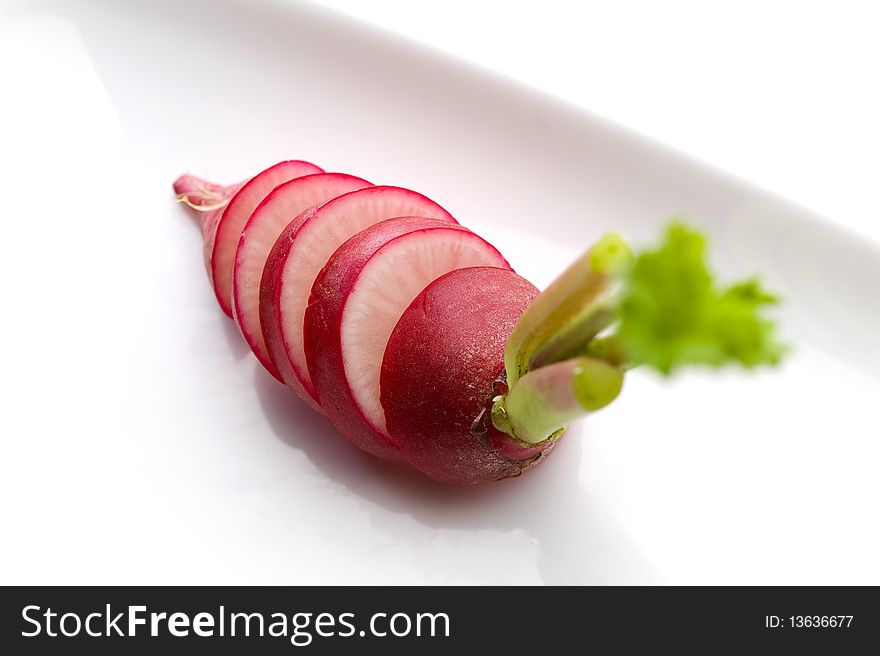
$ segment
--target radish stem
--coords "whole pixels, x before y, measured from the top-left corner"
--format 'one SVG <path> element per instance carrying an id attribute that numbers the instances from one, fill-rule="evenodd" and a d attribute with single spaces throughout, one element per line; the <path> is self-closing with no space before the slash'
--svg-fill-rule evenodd
<path id="1" fill-rule="evenodd" d="M 604 407 L 619 395 L 625 370 L 643 364 L 667 376 L 681 367 L 696 365 L 719 367 L 733 362 L 747 368 L 777 364 L 787 349 L 776 339 L 774 323 L 763 315 L 763 310 L 779 301 L 754 278 L 721 287 L 705 262 L 706 237 L 677 220 L 669 225 L 659 246 L 634 256 L 621 236 L 612 233 L 603 238 L 553 282 L 523 313 L 512 332 L 505 351 L 508 392 L 493 399 L 492 416 L 494 427 L 523 442 L 536 443 L 550 438 L 574 418 Z M 611 334 L 600 334 L 612 327 Z"/>
<path id="2" fill-rule="evenodd" d="M 496 428 L 515 437 L 522 442 L 539 443 L 551 437 L 572 420 L 606 406 L 618 396 L 623 384 L 623 370 L 601 360 L 585 357 L 579 357 L 534 369 L 518 380 L 506 395 L 495 397 L 492 408 L 492 420 Z"/>
<path id="3" fill-rule="evenodd" d="M 627 269 L 632 259 L 632 253 L 623 237 L 614 232 L 604 237 L 560 275 L 526 310 L 517 323 L 507 343 L 505 351 L 505 365 L 508 385 L 512 386 L 531 369 L 578 355 L 584 344 L 615 321 L 615 295 L 620 279 L 620 272 Z"/>

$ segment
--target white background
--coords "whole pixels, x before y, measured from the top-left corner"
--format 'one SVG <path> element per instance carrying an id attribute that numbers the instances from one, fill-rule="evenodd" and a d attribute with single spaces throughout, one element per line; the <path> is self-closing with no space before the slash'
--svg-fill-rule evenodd
<path id="1" fill-rule="evenodd" d="M 551 93 L 675 147 L 802 204 L 880 242 L 880 11 L 876 2 L 769 0 L 719 1 L 679 0 L 652 2 L 643 0 L 601 1 L 543 0 L 536 2 L 407 0 L 318 0 L 321 5 L 333 7 Z"/>
<path id="2" fill-rule="evenodd" d="M 264 9 L 231 0 L 213 14 L 204 2 L 51 2 L 0 3 L 0 187 L 3 191 L 2 440 L 0 583 L 880 583 L 876 399 L 880 398 L 880 312 L 876 253 L 796 209 L 586 115 L 355 26 L 284 1 Z M 439 488 L 380 465 L 351 447 L 263 372 L 215 305 L 203 271 L 197 229 L 171 196 L 170 180 L 187 169 L 229 182 L 283 157 L 306 156 L 325 166 L 423 190 L 498 245 L 523 274 L 541 286 L 592 238 L 612 225 L 637 237 L 655 234 L 657 221 L 684 206 L 712 232 L 718 264 L 738 272 L 759 270 L 786 295 L 785 323 L 798 347 L 784 368 L 758 376 L 693 374 L 671 383 L 634 371 L 619 402 L 579 426 L 548 462 L 524 479 L 468 490 Z M 721 4 L 587 3 L 376 3 L 345 3 L 345 10 L 549 92 L 787 196 L 862 234 L 877 240 L 877 25 L 867 4 Z"/>

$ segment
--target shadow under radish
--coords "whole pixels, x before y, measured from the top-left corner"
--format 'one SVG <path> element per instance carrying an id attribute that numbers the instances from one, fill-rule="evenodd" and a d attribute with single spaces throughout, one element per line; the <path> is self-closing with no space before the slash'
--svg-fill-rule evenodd
<path id="1" fill-rule="evenodd" d="M 237 361 L 240 361 L 251 354 L 249 347 L 242 338 L 237 326 L 235 324 L 234 320 L 227 318 L 218 308 L 217 312 L 220 316 L 218 320 L 222 325 L 222 331 L 225 339 L 228 344 L 229 350 Z"/>
<path id="2" fill-rule="evenodd" d="M 522 477 L 473 487 L 457 487 L 438 484 L 405 465 L 386 463 L 360 451 L 339 434 L 327 418 L 311 410 L 262 370 L 257 373 L 255 384 L 268 423 L 279 440 L 302 453 L 335 484 L 355 495 L 365 512 L 371 513 L 371 524 L 388 532 L 392 539 L 413 541 L 411 532 L 400 536 L 400 516 L 408 516 L 430 530 L 423 546 L 427 549 L 436 532 L 447 530 L 525 532 L 536 543 L 538 568 L 543 584 L 585 584 L 658 583 L 662 578 L 613 518 L 577 483 L 585 435 L 578 429 L 573 430 L 546 461 Z M 494 583 L 516 583 L 514 579 Z"/>

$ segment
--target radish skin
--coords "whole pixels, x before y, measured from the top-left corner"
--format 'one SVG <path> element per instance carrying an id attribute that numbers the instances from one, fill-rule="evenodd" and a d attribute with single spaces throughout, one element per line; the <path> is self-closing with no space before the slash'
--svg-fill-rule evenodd
<path id="1" fill-rule="evenodd" d="M 470 485 L 519 475 L 539 462 L 555 446 L 555 439 L 532 445 L 524 445 L 494 428 L 488 418 L 488 411 L 497 392 L 494 383 L 504 371 L 504 346 L 523 310 L 539 295 L 535 287 L 512 271 L 497 268 L 477 267 L 453 271 L 431 283 L 409 306 L 394 329 L 384 355 L 381 376 L 381 401 L 391 439 L 407 462 L 431 478 L 444 483 Z"/>
<path id="2" fill-rule="evenodd" d="M 183 174 L 172 184 L 178 200 L 192 209 L 199 220 L 199 226 L 202 231 L 204 263 L 213 288 L 213 281 L 211 275 L 211 261 L 217 225 L 228 203 L 248 181 L 226 186 L 207 181 L 190 174 Z"/>
<path id="3" fill-rule="evenodd" d="M 373 186 L 344 194 L 306 212 L 288 225 L 276 241 L 267 261 L 260 286 L 260 308 L 263 337 L 271 361 L 282 380 L 315 409 L 321 411 L 308 370 L 303 339 L 303 326 L 310 293 L 316 279 L 335 251 L 348 239 L 362 230 L 383 220 L 404 216 L 432 218 L 455 224 L 454 218 L 438 204 L 416 192 L 392 186 Z"/>

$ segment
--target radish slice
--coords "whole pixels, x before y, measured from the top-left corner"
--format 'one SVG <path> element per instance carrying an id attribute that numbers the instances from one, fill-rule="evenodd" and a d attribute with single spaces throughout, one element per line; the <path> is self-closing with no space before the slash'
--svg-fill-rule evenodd
<path id="1" fill-rule="evenodd" d="M 370 183 L 350 175 L 335 173 L 321 173 L 297 178 L 284 183 L 275 188 L 254 211 L 241 233 L 234 264 L 232 297 L 234 318 L 243 336 L 259 360 L 273 376 L 281 380 L 280 374 L 270 360 L 260 322 L 259 300 L 261 279 L 268 256 L 280 234 L 291 223 L 296 225 L 304 220 L 303 212 L 309 208 L 348 192 L 368 186 Z"/>
<path id="2" fill-rule="evenodd" d="M 439 205 L 417 192 L 393 186 L 374 186 L 345 194 L 307 211 L 302 219 L 291 222 L 275 243 L 266 264 L 261 285 L 260 313 L 264 340 L 272 363 L 284 381 L 301 396 L 305 393 L 313 408 L 319 405 L 308 370 L 303 340 L 303 323 L 310 292 L 319 273 L 339 246 L 362 230 L 383 220 L 401 216 L 428 217 L 456 224 L 454 218 Z"/>
<path id="3" fill-rule="evenodd" d="M 380 376 L 384 352 L 393 329 L 407 307 L 430 282 L 452 270 L 475 266 L 491 266 L 509 269 L 509 265 L 495 248 L 475 234 L 459 226 L 429 219 L 399 218 L 381 222 L 359 233 L 337 250 L 314 284 L 304 323 L 305 347 L 310 374 L 322 406 L 338 429 L 362 449 L 386 459 L 400 459 L 385 429 L 385 416 L 380 401 Z"/>
<path id="4" fill-rule="evenodd" d="M 210 262 L 209 275 L 219 304 L 227 315 L 232 316 L 232 277 L 235 254 L 243 228 L 255 209 L 276 186 L 289 180 L 310 174 L 323 173 L 322 169 L 308 162 L 294 160 L 281 162 L 259 173 L 242 186 L 226 207 L 209 234 L 205 235 L 206 251 L 210 253 Z"/>
<path id="5" fill-rule="evenodd" d="M 365 266 L 348 300 L 342 319 L 342 346 L 347 378 L 352 388 L 355 399 L 368 421 L 386 435 L 385 416 L 380 401 L 380 381 L 381 365 L 387 343 L 394 328 L 406 308 L 431 281 L 453 270 L 477 266 L 492 266 L 507 268 L 508 264 L 496 249 L 474 233 L 431 228 L 394 240 L 382 248 Z"/>

